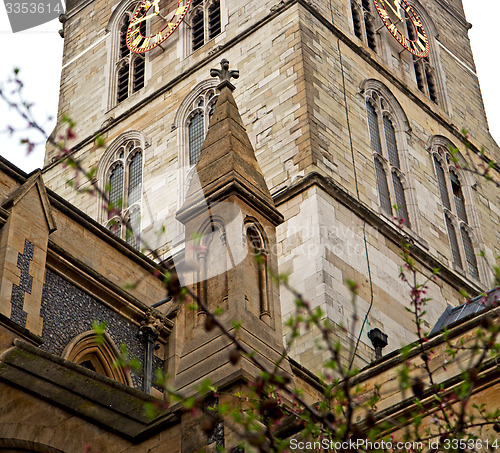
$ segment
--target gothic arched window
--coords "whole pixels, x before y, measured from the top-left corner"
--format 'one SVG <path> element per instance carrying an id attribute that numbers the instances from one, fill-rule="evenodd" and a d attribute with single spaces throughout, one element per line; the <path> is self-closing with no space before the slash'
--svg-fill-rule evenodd
<path id="1" fill-rule="evenodd" d="M 381 210 L 388 216 L 395 216 L 404 221 L 409 228 L 409 218 L 404 185 L 404 176 L 401 167 L 401 161 L 399 147 L 394 124 L 393 114 L 388 106 L 387 101 L 375 92 L 371 92 L 366 99 L 366 104 L 370 141 L 374 157 L 374 163 Z M 398 207 L 395 211 L 392 206 Z"/>
<path id="2" fill-rule="evenodd" d="M 372 51 L 376 52 L 377 50 L 376 38 L 374 22 L 375 21 L 371 4 L 371 0 L 351 0 L 351 11 L 353 23 L 353 28 L 355 36 L 366 44 Z"/>
<path id="3" fill-rule="evenodd" d="M 209 125 L 210 118 L 213 113 L 218 96 L 218 92 L 216 88 L 220 82 L 215 79 L 208 79 L 199 83 L 184 99 L 181 103 L 175 116 L 174 122 L 174 126 L 177 130 L 177 139 L 179 146 L 178 164 L 179 166 L 178 197 L 179 207 L 183 204 L 185 195 L 195 172 L 195 166 L 199 159 L 201 150 Z"/>
<path id="4" fill-rule="evenodd" d="M 190 25 L 191 33 L 191 50 L 194 51 L 198 49 L 221 33 L 222 29 L 221 22 L 221 0 L 193 0 L 191 6 L 191 12 L 188 21 Z"/>
<path id="5" fill-rule="evenodd" d="M 417 85 L 419 90 L 427 96 L 434 103 L 438 104 L 438 95 L 435 77 L 435 69 L 431 64 L 429 56 L 421 58 L 413 55 L 412 60 Z M 409 15 L 405 11 L 407 38 L 412 41 L 416 41 L 415 29 Z M 432 39 L 429 36 L 428 39 Z"/>
<path id="6" fill-rule="evenodd" d="M 139 91 L 145 86 L 146 56 L 142 54 L 131 53 L 126 44 L 126 37 L 128 26 L 133 15 L 137 3 L 135 2 L 116 9 L 113 13 L 107 28 L 110 32 L 109 47 L 111 50 L 109 56 L 109 62 L 111 70 L 111 74 L 109 78 L 109 107 L 112 107 L 122 102 L 134 93 Z M 143 35 L 147 35 L 147 22 L 145 21 L 140 24 L 140 30 Z"/>
<path id="7" fill-rule="evenodd" d="M 192 104 L 191 107 L 186 126 L 188 131 L 189 163 L 190 166 L 196 165 L 200 156 L 201 149 L 208 129 L 210 118 L 213 113 L 216 101 L 218 97 L 216 90 L 212 88 L 201 93 Z"/>
<path id="8" fill-rule="evenodd" d="M 420 91 L 434 103 L 447 110 L 447 102 L 445 78 L 444 72 L 441 67 L 440 58 L 440 52 L 436 38 L 438 33 L 432 19 L 422 7 L 413 0 L 408 0 L 414 10 L 423 24 L 428 37 L 430 50 L 428 56 L 423 58 L 417 57 L 407 53 L 409 59 L 410 69 L 410 76 L 414 81 L 419 91 Z M 405 16 L 406 34 L 408 39 L 414 41 L 416 38 L 416 31 L 406 11 Z"/>
<path id="9" fill-rule="evenodd" d="M 447 150 L 442 146 L 436 146 L 433 150 L 433 159 L 440 196 L 444 212 L 446 225 L 451 251 L 452 259 L 455 266 L 465 272 L 471 277 L 479 279 L 478 265 L 471 235 L 472 229 L 469 223 L 461 175 L 452 160 Z"/>
<path id="10" fill-rule="evenodd" d="M 144 87 L 145 79 L 145 64 L 144 55 L 131 53 L 126 44 L 126 36 L 128 25 L 130 21 L 129 15 L 125 14 L 122 19 L 122 24 L 120 28 L 119 47 L 119 59 L 117 63 L 118 70 L 117 81 L 117 95 L 116 102 L 120 103 L 131 95 Z M 142 22 L 140 26 L 141 34 L 146 35 L 146 22 Z"/>
<path id="11" fill-rule="evenodd" d="M 75 337 L 65 348 L 62 354 L 63 358 L 87 369 L 103 375 L 122 383 L 126 385 L 132 386 L 132 381 L 129 373 L 125 371 L 122 367 L 115 366 L 116 361 L 120 355 L 119 351 L 109 335 L 105 332 L 99 336 L 94 330 L 90 330 Z"/>
<path id="12" fill-rule="evenodd" d="M 110 230 L 134 247 L 138 248 L 140 244 L 137 238 L 140 228 L 142 193 L 143 153 L 143 144 L 139 138 L 120 139 L 108 148 L 108 153 L 101 161 L 100 170 L 108 196 L 109 206 L 104 206 L 105 212 L 103 220 Z"/>

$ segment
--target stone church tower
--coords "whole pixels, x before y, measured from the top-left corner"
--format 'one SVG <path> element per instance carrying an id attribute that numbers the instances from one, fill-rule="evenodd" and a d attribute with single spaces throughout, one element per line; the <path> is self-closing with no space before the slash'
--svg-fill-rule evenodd
<path id="1" fill-rule="evenodd" d="M 377 9 L 382 2 L 369 0 L 193 0 L 183 21 L 166 41 L 146 53 L 134 54 L 126 46 L 126 33 L 138 2 L 127 0 L 69 0 L 63 26 L 65 42 L 59 108 L 59 125 L 54 134 L 63 129 L 63 114 L 76 122 L 73 154 L 87 169 L 96 168 L 96 184 L 107 190 L 145 241 L 141 244 L 107 213 L 100 199 L 76 191 L 66 183 L 76 176 L 56 159 L 56 150 L 48 148 L 42 177 L 48 186 L 134 247 L 157 249 L 162 257 L 183 264 L 187 249 L 183 238 L 196 219 L 188 209 L 193 181 L 214 170 L 204 166 L 202 147 L 216 101 L 231 104 L 210 72 L 225 57 L 241 73 L 234 96 L 265 181 L 256 184 L 263 196 L 244 214 L 277 227 L 275 249 L 280 273 L 288 273 L 290 283 L 335 324 L 347 327 L 340 340 L 357 344 L 356 364 L 362 368 L 376 357 L 367 332 L 377 327 L 390 337 L 385 353 L 416 339 L 411 318 L 405 309 L 409 300 L 408 287 L 399 279 L 401 238 L 409 240 L 423 280 L 439 267 L 440 278 L 429 284 L 426 328 L 429 332 L 446 307 L 463 303 L 460 288 L 473 296 L 489 288 L 491 277 L 488 265 L 500 254 L 500 192 L 483 179 L 459 168 L 451 161 L 449 146 L 458 146 L 461 168 L 470 158 L 461 143 L 461 127 L 470 130 L 473 151 L 485 147 L 486 155 L 498 161 L 500 152 L 489 131 L 467 33 L 469 28 L 460 0 L 406 0 L 406 11 L 392 8 L 391 16 L 399 32 L 399 42 Z M 294 310 L 294 297 L 284 288 L 271 290 L 252 309 L 269 325 L 269 338 L 273 337 L 271 306 L 286 319 Z M 315 348 L 314 330 L 300 338 L 290 356 L 315 373 L 320 370 L 325 356 Z M 239 277 L 228 272 L 229 279 L 205 280 L 211 291 L 219 291 L 224 280 L 232 293 Z M 400 43 L 421 43 L 428 56 L 415 56 Z M 359 294 L 354 307 L 345 280 L 358 282 Z M 154 32 L 153 17 L 139 26 L 146 34 Z M 164 10 L 173 11 L 178 4 L 174 0 L 162 0 Z M 96 146 L 97 134 L 106 139 L 106 148 Z M 254 164 L 246 163 L 242 170 L 250 171 Z M 74 181 L 83 190 L 89 183 Z M 419 41 L 423 29 L 426 41 Z"/>

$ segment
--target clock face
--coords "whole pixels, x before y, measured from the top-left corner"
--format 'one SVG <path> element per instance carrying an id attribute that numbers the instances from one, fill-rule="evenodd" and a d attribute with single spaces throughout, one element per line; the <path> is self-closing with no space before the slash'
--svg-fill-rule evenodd
<path id="1" fill-rule="evenodd" d="M 414 55 L 418 57 L 426 57 L 429 53 L 429 41 L 420 18 L 412 7 L 404 0 L 373 0 L 378 13 L 386 27 L 394 38 L 406 49 Z"/>
<path id="2" fill-rule="evenodd" d="M 144 0 L 138 7 L 128 26 L 126 38 L 126 43 L 131 52 L 138 53 L 144 53 L 156 47 L 165 41 L 178 27 L 186 15 L 193 0 Z M 145 21 L 149 21 L 150 33 L 146 36 L 143 35 Z"/>

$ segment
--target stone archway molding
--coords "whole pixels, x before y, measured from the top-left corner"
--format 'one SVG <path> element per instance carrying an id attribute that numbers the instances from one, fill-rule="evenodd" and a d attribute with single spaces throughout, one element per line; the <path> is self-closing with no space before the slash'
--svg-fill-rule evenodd
<path id="1" fill-rule="evenodd" d="M 0 452 L 5 453 L 67 453 L 59 449 L 33 441 L 25 440 L 14 438 L 0 438 Z M 33 435 L 37 435 L 34 432 Z"/>

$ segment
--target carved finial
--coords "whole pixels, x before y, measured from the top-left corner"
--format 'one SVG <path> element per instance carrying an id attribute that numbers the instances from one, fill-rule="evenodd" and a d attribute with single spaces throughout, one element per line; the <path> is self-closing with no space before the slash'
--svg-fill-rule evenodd
<path id="1" fill-rule="evenodd" d="M 213 77 L 219 77 L 220 81 L 218 88 L 220 90 L 225 87 L 229 87 L 233 92 L 235 88 L 230 82 L 231 78 L 239 79 L 239 70 L 229 70 L 229 61 L 226 59 L 222 59 L 220 65 L 221 63 L 221 70 L 217 69 L 211 69 L 209 74 Z"/>

